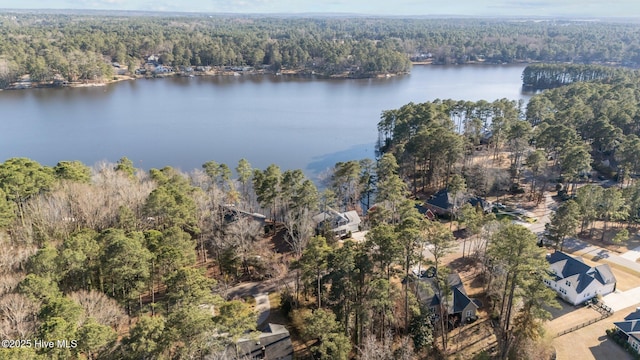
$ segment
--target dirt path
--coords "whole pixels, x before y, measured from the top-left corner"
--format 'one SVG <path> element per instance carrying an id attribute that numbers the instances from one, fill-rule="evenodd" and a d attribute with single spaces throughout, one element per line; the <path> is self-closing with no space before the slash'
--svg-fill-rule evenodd
<path id="1" fill-rule="evenodd" d="M 279 291 L 287 286 L 293 289 L 292 287 L 295 283 L 295 272 L 291 271 L 282 278 L 268 280 L 260 282 L 244 282 L 230 288 L 227 292 L 227 298 L 231 299 L 236 298 L 241 298 L 249 296 L 254 296 L 261 293 L 269 293 Z"/>

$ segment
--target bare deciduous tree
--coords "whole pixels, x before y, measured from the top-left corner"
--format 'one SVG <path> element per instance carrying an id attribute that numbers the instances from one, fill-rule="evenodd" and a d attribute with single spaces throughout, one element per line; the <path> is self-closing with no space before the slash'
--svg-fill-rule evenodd
<path id="1" fill-rule="evenodd" d="M 243 268 L 246 273 L 248 270 L 248 257 L 252 254 L 253 244 L 261 229 L 261 224 L 247 216 L 242 215 L 238 215 L 238 219 L 229 225 L 228 232 L 230 238 L 237 250 L 237 252 L 240 256 Z"/>
<path id="2" fill-rule="evenodd" d="M 365 336 L 362 346 L 358 348 L 359 358 L 363 360 L 391 360 L 395 359 L 392 348 L 393 340 L 393 336 L 390 331 L 387 331 L 383 339 L 379 341 L 374 334 L 370 333 Z"/>
<path id="3" fill-rule="evenodd" d="M 12 273 L 4 274 L 0 275 L 0 296 L 10 293 L 15 290 L 20 282 L 23 278 L 22 274 Z"/>
<path id="4" fill-rule="evenodd" d="M 110 326 L 116 329 L 123 325 L 126 319 L 126 316 L 124 311 L 115 299 L 110 298 L 103 293 L 93 290 L 89 291 L 82 290 L 71 293 L 69 296 L 72 300 L 81 305 L 84 310 L 84 314 L 80 321 L 81 325 L 90 317 L 94 318 L 99 324 Z"/>
<path id="5" fill-rule="evenodd" d="M 25 296 L 20 294 L 13 293 L 6 294 L 0 298 L 0 333 L 3 338 L 14 339 L 26 339 L 35 332 L 37 325 L 37 316 L 40 306 L 36 303 Z"/>
<path id="6" fill-rule="evenodd" d="M 30 256 L 34 254 L 37 250 L 36 246 L 11 241 L 5 233 L 0 232 L 0 274 L 9 274 L 6 276 L 15 277 L 17 272 L 21 271 L 26 263 Z M 3 279 L 0 283 L 0 289 L 7 287 L 6 285 L 13 283 L 12 281 L 6 282 Z M 1 289 L 0 294 L 3 293 Z"/>
<path id="7" fill-rule="evenodd" d="M 309 240 L 313 235 L 313 227 L 314 223 L 311 214 L 307 208 L 295 208 L 290 210 L 285 214 L 284 223 L 287 233 L 286 241 L 290 246 L 295 255 L 296 259 L 299 259 Z"/>

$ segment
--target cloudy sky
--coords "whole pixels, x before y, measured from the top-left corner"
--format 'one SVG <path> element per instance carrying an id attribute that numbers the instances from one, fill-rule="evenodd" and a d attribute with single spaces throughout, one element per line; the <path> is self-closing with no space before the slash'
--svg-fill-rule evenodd
<path id="1" fill-rule="evenodd" d="M 75 9 L 163 11 L 246 13 L 353 13 L 375 15 L 442 15 L 497 16 L 558 16 L 601 17 L 640 17 L 640 2 L 636 0 L 437 0 L 265 0 L 0 0 L 0 9 Z"/>

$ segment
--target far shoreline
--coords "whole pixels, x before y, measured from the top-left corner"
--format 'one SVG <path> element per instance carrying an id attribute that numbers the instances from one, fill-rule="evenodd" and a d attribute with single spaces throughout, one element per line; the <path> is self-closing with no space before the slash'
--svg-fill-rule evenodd
<path id="1" fill-rule="evenodd" d="M 71 82 L 58 80 L 43 82 L 33 82 L 28 79 L 28 74 L 22 76 L 20 81 L 14 82 L 5 88 L 0 89 L 0 91 L 7 90 L 20 90 L 54 88 L 76 88 L 101 87 L 120 82 L 141 79 L 184 77 L 246 76 L 261 75 L 286 76 L 311 76 L 321 79 L 343 79 L 347 80 L 368 79 L 378 79 L 387 78 L 405 75 L 410 75 L 411 71 L 395 73 L 363 74 L 355 74 L 347 72 L 339 74 L 328 75 L 305 69 L 283 69 L 277 72 L 262 70 L 235 71 L 222 69 L 214 69 L 209 71 L 173 72 L 160 74 L 142 75 L 115 75 L 112 79 L 87 81 Z M 481 65 L 504 66 L 528 64 L 534 63 L 529 61 L 522 61 L 507 63 L 492 63 L 481 61 L 468 62 L 463 64 L 453 64 L 435 63 L 431 60 L 425 61 L 412 61 L 412 66 L 470 66 Z"/>

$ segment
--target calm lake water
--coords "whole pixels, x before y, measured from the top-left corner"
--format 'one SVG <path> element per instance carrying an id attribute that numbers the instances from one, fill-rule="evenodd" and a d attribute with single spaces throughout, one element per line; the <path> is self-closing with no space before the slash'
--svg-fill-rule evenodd
<path id="1" fill-rule="evenodd" d="M 521 93 L 521 75 L 524 65 L 510 66 L 414 66 L 411 75 L 380 79 L 334 80 L 265 75 L 153 79 L 141 79 L 92 88 L 37 89 L 0 92 L 0 161 L 13 157 L 28 157 L 47 165 L 53 165 L 62 160 L 78 160 L 90 165 L 103 160 L 114 162 L 125 155 L 143 169 L 172 166 L 188 172 L 209 160 L 228 164 L 233 170 L 240 158 L 246 158 L 254 167 L 262 169 L 275 162 L 283 169 L 302 169 L 310 176 L 316 175 L 337 162 L 374 156 L 374 144 L 377 137 L 377 123 L 383 110 L 397 108 L 409 102 L 424 102 L 436 99 L 493 100 L 501 98 L 529 100 L 530 95 Z"/>

